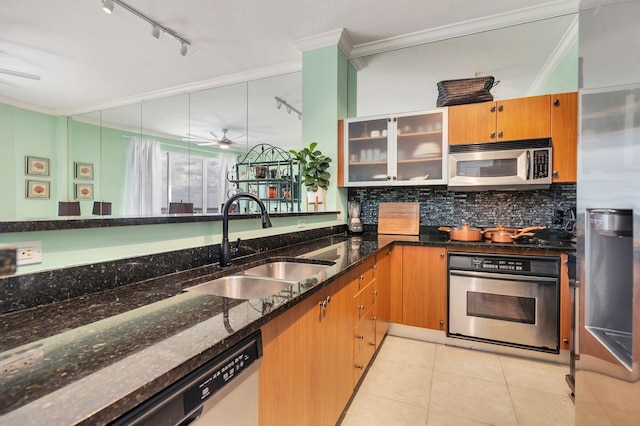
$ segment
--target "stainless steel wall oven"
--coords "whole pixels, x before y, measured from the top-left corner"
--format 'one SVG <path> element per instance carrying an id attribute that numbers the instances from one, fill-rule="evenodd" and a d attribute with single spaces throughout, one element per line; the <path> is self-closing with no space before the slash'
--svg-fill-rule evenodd
<path id="1" fill-rule="evenodd" d="M 559 275 L 560 258 L 555 256 L 523 256 L 449 252 L 448 257 L 448 279 L 449 321 L 448 336 L 457 337 L 559 354 L 559 300 L 560 296 Z"/>

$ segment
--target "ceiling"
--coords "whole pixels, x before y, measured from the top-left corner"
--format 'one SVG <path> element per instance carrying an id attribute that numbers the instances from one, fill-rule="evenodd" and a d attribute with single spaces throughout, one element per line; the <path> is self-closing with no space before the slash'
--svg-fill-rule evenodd
<path id="1" fill-rule="evenodd" d="M 301 70 L 302 50 L 337 41 L 328 37 L 344 27 L 348 39 L 347 54 L 351 59 L 444 38 L 452 38 L 471 33 L 577 12 L 577 0 L 558 0 L 541 4 L 536 0 L 494 0 L 481 2 L 464 0 L 402 0 L 394 1 L 348 0 L 287 0 L 275 1 L 199 0 L 123 0 L 130 6 L 187 40 L 191 45 L 186 56 L 179 55 L 180 42 L 164 33 L 157 40 L 151 36 L 151 25 L 116 5 L 111 16 L 103 12 L 100 0 L 3 0 L 0 9 L 0 69 L 39 75 L 42 79 L 36 80 L 0 73 L 0 102 L 51 114 L 72 115 L 188 91 Z"/>

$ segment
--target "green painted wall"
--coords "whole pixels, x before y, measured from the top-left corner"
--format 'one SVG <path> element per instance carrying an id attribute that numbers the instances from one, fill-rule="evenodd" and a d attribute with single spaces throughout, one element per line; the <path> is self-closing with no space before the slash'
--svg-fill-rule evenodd
<path id="1" fill-rule="evenodd" d="M 40 218 L 53 217 L 57 215 L 57 199 L 60 188 L 58 159 L 60 154 L 58 147 L 61 135 L 59 127 L 65 123 L 56 117 L 6 105 L 0 103 L 0 124 L 2 125 L 0 138 L 1 156 L 0 180 L 2 184 L 3 204 L 0 208 L 0 218 Z M 25 168 L 26 156 L 33 156 L 50 159 L 50 171 L 49 176 L 27 176 Z M 26 199 L 26 179 L 50 182 L 50 199 Z"/>
<path id="2" fill-rule="evenodd" d="M 145 225 L 134 226 L 13 233 L 0 234 L 0 245 L 26 241 L 42 241 L 43 260 L 41 264 L 18 266 L 17 274 L 21 275 L 36 272 L 72 266 L 89 264 L 150 254 L 184 249 L 220 243 L 222 221 L 173 224 Z M 232 220 L 229 225 L 230 239 L 234 240 L 238 238 L 247 239 L 293 232 L 342 224 L 334 215 L 310 216 L 300 217 L 272 218 L 273 228 L 262 229 L 260 219 Z"/>
<path id="3" fill-rule="evenodd" d="M 330 171 L 332 176 L 331 184 L 327 193 L 327 208 L 346 212 L 346 190 L 336 186 L 338 158 L 338 146 L 337 121 L 355 114 L 355 103 L 357 87 L 356 83 L 357 79 L 355 71 L 338 45 L 320 48 L 303 53 L 303 105 L 304 117 L 302 129 L 303 146 L 314 141 L 318 141 L 318 149 L 333 159 Z M 342 214 L 342 219 L 346 222 L 346 215 Z"/>
<path id="4" fill-rule="evenodd" d="M 541 89 L 540 93 L 561 93 L 578 91 L 578 44 L 576 41 L 567 52 L 565 56 L 547 80 Z"/>

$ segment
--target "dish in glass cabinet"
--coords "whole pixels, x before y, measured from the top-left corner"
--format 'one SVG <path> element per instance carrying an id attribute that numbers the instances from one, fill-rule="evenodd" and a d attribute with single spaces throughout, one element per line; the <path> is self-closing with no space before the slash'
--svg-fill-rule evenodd
<path id="1" fill-rule="evenodd" d="M 428 174 L 423 176 L 418 176 L 410 178 L 411 181 L 423 180 L 427 180 L 429 176 Z"/>

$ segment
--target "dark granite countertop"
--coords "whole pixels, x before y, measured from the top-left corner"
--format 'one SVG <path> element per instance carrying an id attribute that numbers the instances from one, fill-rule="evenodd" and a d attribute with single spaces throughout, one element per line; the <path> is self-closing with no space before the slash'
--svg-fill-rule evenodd
<path id="1" fill-rule="evenodd" d="M 97 228 L 120 226 L 129 226 L 163 224 L 218 221 L 222 220 L 222 214 L 166 214 L 141 217 L 121 216 L 74 216 L 34 219 L 0 219 L 0 233 L 40 231 Z M 318 212 L 301 212 L 269 213 L 273 217 L 289 217 L 315 215 L 336 215 L 338 211 L 322 211 Z M 234 213 L 229 216 L 233 218 L 244 219 L 256 217 L 257 214 Z"/>
<path id="2" fill-rule="evenodd" d="M 568 252 L 576 250 L 571 243 L 560 241 L 502 244 L 479 242 L 451 242 L 447 233 L 428 232 L 415 237 L 383 236 L 368 233 L 352 239 L 350 235 L 342 234 L 235 259 L 234 266 L 221 270 L 213 265 L 206 266 L 67 300 L 0 316 L 0 361 L 4 363 L 14 355 L 30 351 L 43 357 L 31 366 L 14 373 L 4 374 L 0 383 L 0 423 L 4 425 L 40 424 L 63 425 L 79 423 L 100 424 L 109 422 L 169 385 L 250 334 L 272 319 L 317 291 L 388 244 L 397 241 L 407 244 L 434 245 L 456 248 L 505 248 L 543 252 Z M 183 288 L 275 259 L 304 258 L 311 262 L 335 262 L 312 280 L 294 286 L 293 291 L 262 299 L 241 300 L 184 292 Z"/>

